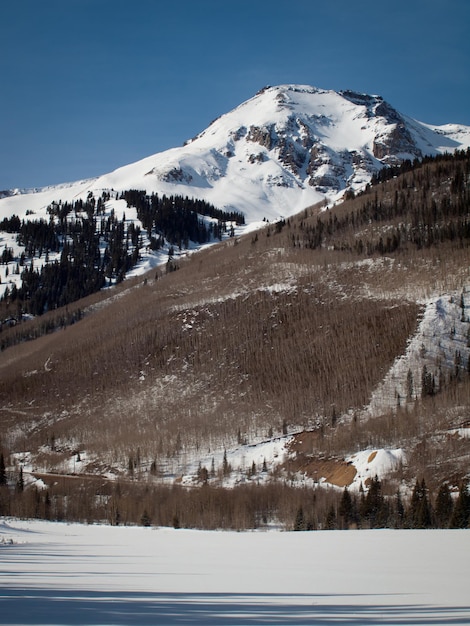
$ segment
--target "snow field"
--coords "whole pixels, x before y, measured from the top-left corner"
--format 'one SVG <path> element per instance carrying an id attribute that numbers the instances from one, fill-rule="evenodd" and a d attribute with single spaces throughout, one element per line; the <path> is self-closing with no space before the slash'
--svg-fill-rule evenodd
<path id="1" fill-rule="evenodd" d="M 311 624 L 470 624 L 468 588 L 470 532 L 446 530 L 283 532 L 212 532 L 151 528 L 91 526 L 3 519 L 0 523 L 0 619 L 2 624 Z"/>

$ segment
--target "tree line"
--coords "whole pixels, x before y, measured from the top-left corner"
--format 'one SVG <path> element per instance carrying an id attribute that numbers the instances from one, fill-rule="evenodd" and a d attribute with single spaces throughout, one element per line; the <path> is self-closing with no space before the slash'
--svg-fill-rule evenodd
<path id="1" fill-rule="evenodd" d="M 427 157 L 421 161 L 406 161 L 400 166 L 385 168 L 372 178 L 372 182 L 356 200 L 355 207 L 362 201 L 360 206 L 340 215 L 328 212 L 319 216 L 314 224 L 301 221 L 300 226 L 301 234 L 292 234 L 293 246 L 314 249 L 327 246 L 344 251 L 353 251 L 360 255 L 389 254 L 410 244 L 418 249 L 431 247 L 447 241 L 470 245 L 470 149 L 450 155 Z M 363 231 L 360 236 L 354 236 L 355 232 L 367 226 L 386 222 L 390 223 L 383 235 Z M 386 195 L 379 193 L 378 186 L 383 182 L 399 176 L 393 193 Z M 355 195 L 350 191 L 346 198 L 353 200 Z"/>
<path id="2" fill-rule="evenodd" d="M 399 491 L 394 497 L 384 496 L 382 482 L 376 476 L 370 483 L 366 494 L 361 485 L 358 497 L 351 493 L 345 487 L 338 505 L 332 506 L 328 512 L 326 525 L 328 529 L 367 528 L 413 528 L 417 529 L 432 528 L 468 528 L 470 520 L 470 495 L 466 481 L 461 484 L 458 495 L 454 498 L 447 482 L 442 483 L 434 499 L 433 503 L 424 479 L 417 479 L 410 498 L 406 504 Z M 300 530 L 305 528 L 296 528 Z"/>
<path id="3" fill-rule="evenodd" d="M 265 484 L 241 484 L 229 490 L 208 484 L 201 475 L 199 487 L 188 489 L 175 484 L 171 486 L 129 481 L 104 481 L 100 477 L 82 479 L 80 490 L 76 489 L 77 478 L 57 477 L 45 490 L 26 486 L 21 466 L 14 472 L 6 472 L 3 452 L 0 456 L 0 515 L 61 521 L 94 523 L 103 522 L 113 525 L 172 526 L 176 528 L 221 529 L 245 530 L 265 527 L 275 524 L 294 531 L 347 529 L 356 528 L 468 528 L 470 519 L 470 496 L 467 483 L 462 483 L 458 494 L 452 495 L 446 482 L 442 484 L 434 498 L 430 496 L 424 480 L 417 480 L 411 495 L 406 503 L 399 492 L 394 496 L 385 496 L 382 482 L 376 477 L 371 480 L 367 490 L 361 489 L 357 495 L 344 488 L 343 492 L 322 487 L 293 487 L 278 481 Z"/>

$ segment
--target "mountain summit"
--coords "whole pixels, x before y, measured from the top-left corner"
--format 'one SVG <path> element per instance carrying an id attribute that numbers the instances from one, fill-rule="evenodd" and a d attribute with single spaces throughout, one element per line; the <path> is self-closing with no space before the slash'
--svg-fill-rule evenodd
<path id="1" fill-rule="evenodd" d="M 27 203 L 30 210 L 43 207 L 59 197 L 66 201 L 92 191 L 138 189 L 161 194 L 189 196 L 205 200 L 223 209 L 244 212 L 247 223 L 290 215 L 326 197 L 332 199 L 341 195 L 344 190 L 362 188 L 383 165 L 395 164 L 403 160 L 470 147 L 470 127 L 450 124 L 437 127 L 416 121 L 399 113 L 380 96 L 362 94 L 351 91 L 334 91 L 299 85 L 281 85 L 263 88 L 252 98 L 212 122 L 208 128 L 182 146 L 156 154 L 94 179 L 40 190 L 35 200 L 30 196 Z M 0 209 L 15 199 L 13 211 L 21 215 L 19 199 L 9 197 L 0 202 Z"/>

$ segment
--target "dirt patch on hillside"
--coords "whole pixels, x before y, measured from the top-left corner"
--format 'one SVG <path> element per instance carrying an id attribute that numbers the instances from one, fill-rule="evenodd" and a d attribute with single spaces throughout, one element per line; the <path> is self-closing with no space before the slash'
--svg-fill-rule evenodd
<path id="1" fill-rule="evenodd" d="M 314 432 L 304 432 L 294 436 L 288 448 L 290 459 L 283 464 L 283 469 L 289 472 L 300 473 L 316 481 L 323 479 L 329 483 L 338 487 L 346 487 L 352 483 L 357 473 L 354 466 L 341 459 L 319 457 L 312 453 L 315 449 L 315 442 L 319 435 Z"/>
<path id="2" fill-rule="evenodd" d="M 339 487 L 349 486 L 353 481 L 357 472 L 354 466 L 341 459 L 327 458 L 316 457 L 314 453 L 319 436 L 318 432 L 309 432 L 305 431 L 294 436 L 288 447 L 288 451 L 290 456 L 289 460 L 285 462 L 283 467 L 286 471 L 303 473 L 306 476 L 316 481 L 323 479 L 329 483 Z"/>
<path id="3" fill-rule="evenodd" d="M 301 456 L 289 463 L 289 469 L 293 470 L 293 464 L 297 465 L 297 471 L 303 473 L 308 477 L 318 481 L 324 479 L 329 483 L 339 487 L 343 487 L 351 485 L 357 473 L 355 467 L 341 460 L 312 458 Z"/>
<path id="4" fill-rule="evenodd" d="M 368 463 L 370 464 L 375 458 L 377 454 L 377 451 L 375 451 L 371 453 L 368 458 Z"/>
<path id="5" fill-rule="evenodd" d="M 287 447 L 289 453 L 294 454 L 312 454 L 318 447 L 318 443 L 321 437 L 320 431 L 306 431 L 295 434 Z"/>

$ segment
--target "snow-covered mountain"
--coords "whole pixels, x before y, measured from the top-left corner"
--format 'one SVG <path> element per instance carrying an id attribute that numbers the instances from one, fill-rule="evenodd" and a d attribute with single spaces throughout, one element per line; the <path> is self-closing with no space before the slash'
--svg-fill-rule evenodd
<path id="1" fill-rule="evenodd" d="M 28 191 L 17 190 L 5 192 L 0 200 L 0 219 L 15 212 L 21 219 L 28 212 L 38 212 L 55 200 L 70 201 L 87 195 L 90 191 L 99 196 L 105 190 L 141 189 L 151 193 L 183 195 L 203 199 L 222 209 L 242 211 L 248 223 L 290 215 L 324 198 L 333 199 L 349 188 L 358 189 L 370 180 L 372 174 L 386 164 L 393 164 L 402 160 L 470 147 L 470 127 L 450 124 L 439 127 L 421 123 L 399 113 L 381 97 L 346 91 L 328 91 L 309 86 L 282 85 L 264 88 L 252 98 L 212 122 L 208 128 L 182 146 L 153 155 L 94 179 Z"/>

